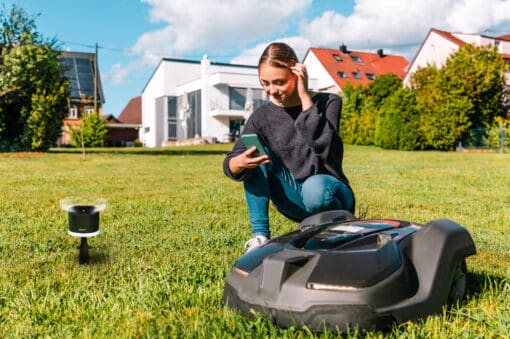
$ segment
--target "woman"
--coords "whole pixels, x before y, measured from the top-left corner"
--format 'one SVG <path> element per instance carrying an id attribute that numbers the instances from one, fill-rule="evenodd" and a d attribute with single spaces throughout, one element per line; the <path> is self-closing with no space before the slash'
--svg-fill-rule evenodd
<path id="1" fill-rule="evenodd" d="M 271 101 L 255 110 L 247 121 L 242 134 L 257 134 L 265 146 L 267 155 L 255 156 L 256 147 L 246 148 L 240 139 L 235 143 L 232 151 L 226 155 L 223 165 L 224 173 L 233 180 L 243 181 L 253 237 L 244 245 L 249 251 L 264 244 L 270 239 L 269 216 L 268 209 L 270 199 L 279 211 L 292 220 L 299 221 L 313 214 L 326 210 L 343 209 L 354 212 L 354 195 L 342 170 L 343 144 L 338 132 L 341 110 L 341 100 L 337 95 L 325 93 L 311 93 L 308 89 L 308 76 L 305 66 L 299 63 L 294 50 L 284 43 L 271 43 L 264 51 L 260 58 L 258 68 L 260 82 Z"/>

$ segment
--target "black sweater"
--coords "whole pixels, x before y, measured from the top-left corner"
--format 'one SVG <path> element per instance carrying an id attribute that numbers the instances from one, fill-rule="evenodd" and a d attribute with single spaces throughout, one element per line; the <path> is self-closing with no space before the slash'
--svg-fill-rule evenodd
<path id="1" fill-rule="evenodd" d="M 339 96 L 326 93 L 318 93 L 312 97 L 313 105 L 310 109 L 303 111 L 301 106 L 289 107 L 281 107 L 272 103 L 268 103 L 255 110 L 245 124 L 242 134 L 257 133 L 264 144 L 277 156 L 290 171 L 297 180 L 303 180 L 314 174 L 330 174 L 348 185 L 348 181 L 342 170 L 343 148 L 343 143 L 339 135 L 339 126 L 342 103 Z M 235 144 L 232 151 L 227 154 L 223 164 L 224 173 L 232 179 L 242 181 L 249 170 L 247 168 L 241 175 L 235 176 L 230 172 L 228 164 L 231 158 L 247 150 L 239 138 Z"/>

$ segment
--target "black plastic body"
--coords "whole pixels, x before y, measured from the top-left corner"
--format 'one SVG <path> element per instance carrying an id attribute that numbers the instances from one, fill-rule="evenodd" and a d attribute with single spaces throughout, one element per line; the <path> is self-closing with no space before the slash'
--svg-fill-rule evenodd
<path id="1" fill-rule="evenodd" d="M 225 283 L 224 298 L 226 305 L 251 318 L 256 311 L 271 318 L 279 326 L 305 325 L 314 330 L 345 330 L 357 326 L 364 329 L 378 328 L 383 329 L 393 324 L 421 318 L 434 313 L 439 313 L 447 303 L 456 265 L 467 257 L 476 253 L 475 245 L 465 228 L 450 220 L 444 219 L 432 221 L 422 226 L 405 221 L 391 220 L 359 220 L 347 211 L 332 211 L 316 215 L 304 220 L 296 231 L 274 239 L 265 245 L 241 256 L 234 265 Z"/>
<path id="2" fill-rule="evenodd" d="M 68 211 L 69 231 L 76 233 L 91 233 L 99 231 L 99 212 L 94 205 L 77 205 L 72 207 Z"/>

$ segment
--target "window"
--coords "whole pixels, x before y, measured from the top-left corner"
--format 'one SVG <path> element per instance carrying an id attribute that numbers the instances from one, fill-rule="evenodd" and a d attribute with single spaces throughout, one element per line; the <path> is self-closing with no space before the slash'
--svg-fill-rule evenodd
<path id="1" fill-rule="evenodd" d="M 352 72 L 353 77 L 356 79 L 361 79 L 361 77 L 359 73 L 357 72 Z"/>
<path id="2" fill-rule="evenodd" d="M 187 94 L 188 96 L 188 101 L 190 109 L 190 114 L 189 118 L 187 122 L 187 137 L 193 137 L 202 134 L 201 129 L 202 118 L 201 109 L 201 90 L 197 90 Z"/>
<path id="3" fill-rule="evenodd" d="M 167 106 L 168 106 L 167 109 L 168 117 L 169 119 L 173 119 L 177 118 L 177 102 L 176 97 L 168 97 Z"/>
<path id="4" fill-rule="evenodd" d="M 229 109 L 232 110 L 244 110 L 246 102 L 247 89 L 245 88 L 239 88 L 229 87 Z"/>
<path id="5" fill-rule="evenodd" d="M 68 118 L 73 119 L 77 119 L 78 117 L 78 108 L 75 106 L 74 106 L 69 109 L 69 113 Z"/>
<path id="6" fill-rule="evenodd" d="M 253 107 L 252 109 L 254 110 L 258 108 L 267 102 L 268 102 L 267 97 L 263 89 L 252 89 L 253 101 Z"/>
<path id="7" fill-rule="evenodd" d="M 337 54 L 333 54 L 333 57 L 337 62 L 341 62 L 342 61 L 341 57 Z"/>
<path id="8" fill-rule="evenodd" d="M 375 74 L 371 73 L 365 73 L 365 76 L 370 80 L 375 80 Z"/>
<path id="9" fill-rule="evenodd" d="M 346 78 L 348 77 L 346 73 L 342 71 L 338 71 L 337 73 L 340 78 Z"/>
<path id="10" fill-rule="evenodd" d="M 177 140 L 177 98 L 172 96 L 171 97 L 167 97 L 167 107 L 168 127 L 168 140 Z"/>
<path id="11" fill-rule="evenodd" d="M 88 114 L 94 112 L 94 106 L 85 106 L 84 109 L 86 114 Z"/>
<path id="12" fill-rule="evenodd" d="M 357 56 L 351 55 L 351 58 L 354 62 L 359 63 L 361 64 L 362 62 L 361 58 Z"/>

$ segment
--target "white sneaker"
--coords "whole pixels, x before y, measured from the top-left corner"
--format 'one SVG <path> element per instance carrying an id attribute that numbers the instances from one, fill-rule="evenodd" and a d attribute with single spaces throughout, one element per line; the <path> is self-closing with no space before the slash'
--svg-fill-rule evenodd
<path id="1" fill-rule="evenodd" d="M 257 235 L 252 238 L 245 243 L 246 252 L 250 252 L 252 250 L 266 244 L 269 240 L 270 239 L 262 235 Z"/>

